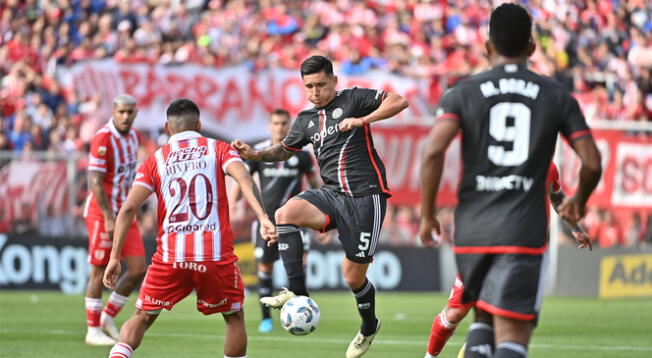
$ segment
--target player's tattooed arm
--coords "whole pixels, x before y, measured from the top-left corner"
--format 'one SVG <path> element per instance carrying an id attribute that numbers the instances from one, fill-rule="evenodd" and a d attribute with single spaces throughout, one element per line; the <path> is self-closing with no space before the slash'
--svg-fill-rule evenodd
<path id="1" fill-rule="evenodd" d="M 255 150 L 247 144 L 239 140 L 234 140 L 231 144 L 237 151 L 241 158 L 247 160 L 252 160 L 270 162 L 286 161 L 295 154 L 284 148 L 282 144 L 277 144 L 261 150 Z"/>
<path id="2" fill-rule="evenodd" d="M 105 174 L 104 172 L 96 171 L 89 171 L 89 186 L 96 199 L 99 206 L 106 220 L 107 216 L 112 219 L 114 214 L 112 210 L 108 200 L 108 196 L 102 184 L 104 180 Z"/>
<path id="3" fill-rule="evenodd" d="M 271 162 L 285 161 L 295 154 L 284 148 L 282 144 L 279 143 L 264 149 L 257 151 L 260 161 Z"/>

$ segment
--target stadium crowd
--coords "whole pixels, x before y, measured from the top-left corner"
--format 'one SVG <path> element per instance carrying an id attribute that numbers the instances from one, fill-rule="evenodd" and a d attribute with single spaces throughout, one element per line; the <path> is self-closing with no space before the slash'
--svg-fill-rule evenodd
<path id="1" fill-rule="evenodd" d="M 220 67 L 245 63 L 252 71 L 277 67 L 297 69 L 301 60 L 316 51 L 333 59 L 341 74 L 360 75 L 375 68 L 407 76 L 431 79 L 429 100 L 434 107 L 444 89 L 460 79 L 488 67 L 484 46 L 490 9 L 499 2 L 460 0 L 370 0 L 364 1 L 250 0 L 8 0 L 0 3 L 0 150 L 27 152 L 36 150 L 67 154 L 86 152 L 88 143 L 104 118 L 97 118 L 98 96 L 81 98 L 58 82 L 57 69 L 81 61 L 112 57 L 116 62 L 168 65 L 190 63 Z M 535 40 L 539 48 L 530 62 L 533 70 L 553 77 L 574 92 L 588 118 L 648 122 L 652 116 L 652 2 L 644 0 L 577 1 L 529 0 L 523 2 L 532 13 L 536 26 Z M 396 207 L 389 210 L 387 227 L 388 239 L 414 243 L 416 235 L 416 207 Z M 144 133 L 142 154 L 152 153 L 157 144 L 157 138 L 150 138 Z M 597 212 L 590 215 L 588 221 L 609 223 L 608 213 Z M 146 221 L 155 227 L 155 219 L 146 216 Z M 615 240 L 624 244 L 630 239 Z"/>

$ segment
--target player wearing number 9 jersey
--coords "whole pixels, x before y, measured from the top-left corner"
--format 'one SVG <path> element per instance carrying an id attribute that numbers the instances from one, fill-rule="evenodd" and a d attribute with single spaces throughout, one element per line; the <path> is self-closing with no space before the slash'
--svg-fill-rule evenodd
<path id="1" fill-rule="evenodd" d="M 227 331 L 224 344 L 224 355 L 230 357 L 246 357 L 246 339 L 242 309 L 244 298 L 244 286 L 233 250 L 233 236 L 230 226 L 225 184 L 225 174 L 232 176 L 239 185 L 244 196 L 256 214 L 261 226 L 261 235 L 268 239 L 275 239 L 275 228 L 263 210 L 258 190 L 236 151 L 226 143 L 200 136 L 199 108 L 189 100 L 179 99 L 168 107 L 165 129 L 170 136 L 169 142 L 144 161 L 138 170 L 133 187 L 117 218 L 113 248 L 103 282 L 108 288 L 114 285 L 120 271 L 119 254 L 125 242 L 128 226 L 143 201 L 153 192 L 157 194 L 158 206 L 159 234 L 157 238 L 157 248 L 142 285 L 136 305 L 138 309 L 132 318 L 123 325 L 119 343 L 114 346 L 110 354 L 110 358 L 129 358 L 140 343 L 146 330 L 154 321 L 162 309 L 170 310 L 175 304 L 195 290 L 197 295 L 197 309 L 205 315 L 221 313 L 226 321 Z"/>
<path id="2" fill-rule="evenodd" d="M 459 203 L 455 213 L 455 250 L 458 269 L 465 288 L 462 303 L 475 302 L 476 312 L 494 323 L 497 348 L 494 357 L 526 357 L 530 337 L 538 312 L 542 290 L 541 268 L 546 244 L 546 206 L 542 198 L 546 191 L 545 180 L 559 131 L 567 139 L 582 161 L 579 189 L 559 207 L 560 215 L 570 221 L 578 221 L 583 214 L 585 205 L 601 174 L 600 155 L 575 99 L 558 84 L 527 69 L 526 60 L 536 50 L 532 37 L 532 20 L 524 7 L 508 3 L 500 6 L 492 12 L 486 48 L 493 68 L 462 81 L 445 93 L 436 112 L 436 121 L 423 154 L 421 169 L 422 201 L 422 220 L 419 235 L 425 245 L 432 243 L 431 230 L 439 230 L 434 201 L 442 172 L 445 149 L 458 132 L 462 131 L 463 176 L 459 191 Z M 475 344 L 470 331 L 467 345 Z M 483 349 L 478 348 L 474 354 L 479 354 Z"/>

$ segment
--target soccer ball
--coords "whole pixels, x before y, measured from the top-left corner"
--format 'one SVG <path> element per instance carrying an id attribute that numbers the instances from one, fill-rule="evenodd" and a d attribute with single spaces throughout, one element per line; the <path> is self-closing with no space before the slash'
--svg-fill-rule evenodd
<path id="1" fill-rule="evenodd" d="M 314 300 L 306 296 L 295 296 L 286 302 L 283 306 L 280 313 L 280 320 L 282 325 L 285 330 L 294 335 L 307 335 L 315 330 L 320 320 L 320 311 L 318 306 Z"/>

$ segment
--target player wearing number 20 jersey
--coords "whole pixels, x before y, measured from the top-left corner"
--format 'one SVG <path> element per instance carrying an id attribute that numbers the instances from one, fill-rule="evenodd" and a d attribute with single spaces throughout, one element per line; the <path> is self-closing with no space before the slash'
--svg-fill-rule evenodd
<path id="1" fill-rule="evenodd" d="M 173 135 L 168 143 L 147 159 L 139 169 L 134 184 L 144 186 L 156 192 L 158 200 L 158 210 L 159 232 L 157 240 L 157 250 L 151 260 L 166 263 L 174 262 L 234 261 L 233 246 L 233 235 L 230 229 L 225 184 L 225 168 L 233 161 L 241 161 L 239 155 L 228 144 L 201 136 L 197 133 L 189 131 Z"/>

